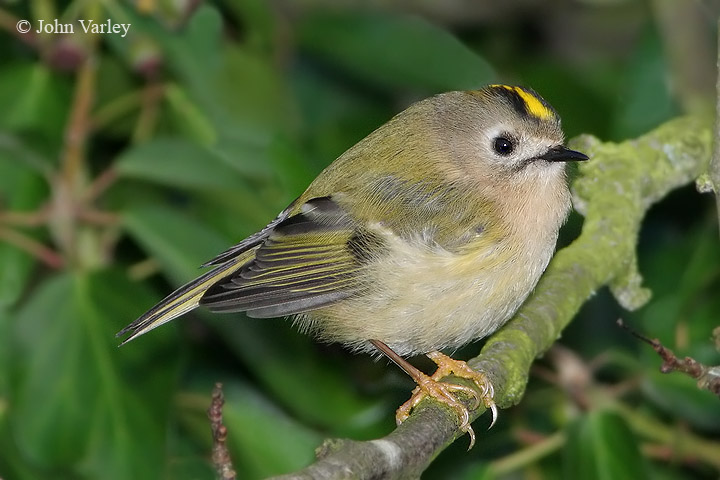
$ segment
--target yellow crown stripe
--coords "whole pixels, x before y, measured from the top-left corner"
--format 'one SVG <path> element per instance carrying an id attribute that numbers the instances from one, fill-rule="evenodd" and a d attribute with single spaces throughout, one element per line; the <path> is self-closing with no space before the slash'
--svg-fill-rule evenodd
<path id="1" fill-rule="evenodd" d="M 544 120 L 554 117 L 554 112 L 544 104 L 544 102 L 534 94 L 520 87 L 498 84 L 494 84 L 489 87 L 503 88 L 516 94 L 522 99 L 526 106 L 529 114 L 538 118 Z"/>
<path id="2" fill-rule="evenodd" d="M 529 113 L 541 119 L 547 119 L 553 116 L 553 112 L 547 107 L 534 95 L 526 91 L 519 87 L 514 87 L 515 92 L 524 100 L 528 108 Z"/>

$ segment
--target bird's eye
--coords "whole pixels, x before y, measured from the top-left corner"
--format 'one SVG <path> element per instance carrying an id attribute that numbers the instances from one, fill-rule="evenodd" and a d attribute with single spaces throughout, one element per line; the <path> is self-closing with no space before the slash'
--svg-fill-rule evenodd
<path id="1" fill-rule="evenodd" d="M 513 152 L 514 148 L 514 144 L 512 140 L 511 140 L 506 137 L 501 136 L 495 138 L 493 146 L 494 150 L 499 154 L 504 156 L 508 155 Z"/>

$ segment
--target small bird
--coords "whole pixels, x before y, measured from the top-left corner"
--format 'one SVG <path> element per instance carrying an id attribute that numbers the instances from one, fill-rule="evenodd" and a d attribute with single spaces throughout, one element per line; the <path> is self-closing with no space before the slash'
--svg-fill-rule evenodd
<path id="1" fill-rule="evenodd" d="M 309 332 L 322 341 L 341 343 L 355 351 L 384 354 L 412 377 L 418 385 L 409 401 L 397 410 L 398 423 L 404 420 L 421 399 L 429 395 L 452 407 L 460 416 L 460 428 L 474 438 L 467 409 L 456 397 L 457 392 L 467 391 L 496 415 L 492 387 L 485 375 L 439 351 L 457 348 L 495 332 L 513 315 L 535 286 L 553 255 L 559 230 L 571 207 L 564 162 L 587 160 L 587 155 L 566 148 L 559 118 L 554 109 L 533 90 L 519 86 L 491 85 L 479 90 L 448 92 L 417 102 L 357 143 L 321 172 L 304 193 L 277 216 L 268 225 L 203 265 L 213 269 L 178 289 L 117 334 L 130 334 L 123 344 L 201 305 L 215 312 L 243 312 L 254 318 L 292 316 L 303 331 Z M 406 361 L 404 357 L 425 354 L 439 366 L 434 375 L 426 375 Z M 483 393 L 480 399 L 472 388 L 439 381 L 450 373 L 473 380 Z"/>

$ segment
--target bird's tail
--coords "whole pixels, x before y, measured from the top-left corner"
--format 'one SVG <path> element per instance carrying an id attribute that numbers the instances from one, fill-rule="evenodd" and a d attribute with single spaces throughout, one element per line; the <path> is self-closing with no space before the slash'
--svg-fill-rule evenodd
<path id="1" fill-rule="evenodd" d="M 169 295 L 147 312 L 116 334 L 117 338 L 130 332 L 130 335 L 120 344 L 122 345 L 147 332 L 184 314 L 196 308 L 205 292 L 217 282 L 238 270 L 247 261 L 244 254 L 220 265 L 194 280 L 179 288 Z"/>

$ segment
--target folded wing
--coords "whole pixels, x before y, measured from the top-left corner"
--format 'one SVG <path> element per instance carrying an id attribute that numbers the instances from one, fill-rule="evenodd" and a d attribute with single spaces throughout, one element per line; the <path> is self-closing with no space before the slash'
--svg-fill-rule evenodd
<path id="1" fill-rule="evenodd" d="M 367 248 L 375 239 L 361 228 L 331 197 L 314 198 L 302 205 L 296 214 L 290 216 L 289 207 L 264 229 L 223 253 L 204 265 L 216 265 L 213 269 L 170 294 L 157 305 L 119 332 L 118 336 L 130 333 L 125 343 L 201 305 L 218 312 L 231 312 L 246 311 L 249 316 L 263 318 L 301 313 L 331 304 L 358 292 L 360 288 L 358 273 L 369 259 Z"/>
<path id="2" fill-rule="evenodd" d="M 349 215 L 329 197 L 312 199 L 301 207 L 301 212 L 279 223 L 269 234 L 266 240 L 258 247 L 252 260 L 211 288 L 199 302 L 213 311 L 223 312 L 244 311 L 251 317 L 263 318 L 301 313 L 328 305 L 354 294 L 360 290 L 359 274 L 368 256 L 361 251 L 367 244 L 368 234 L 363 232 Z"/>

